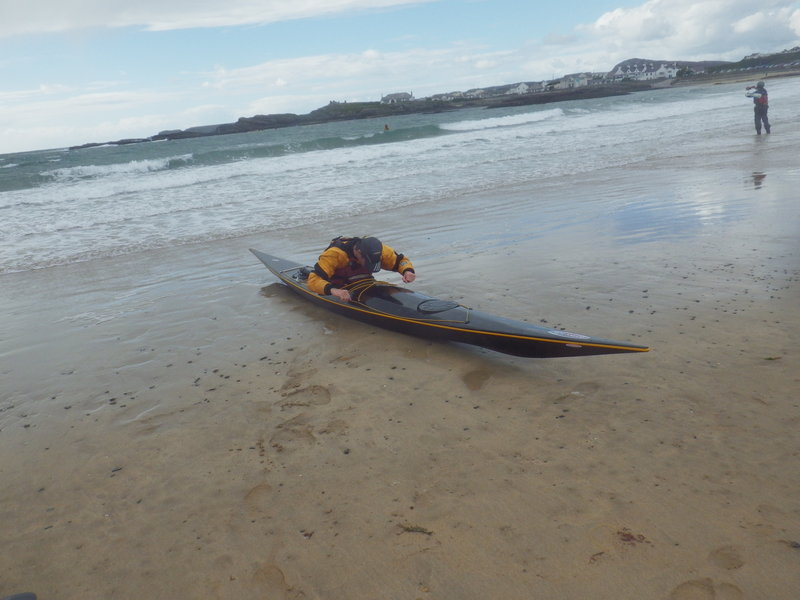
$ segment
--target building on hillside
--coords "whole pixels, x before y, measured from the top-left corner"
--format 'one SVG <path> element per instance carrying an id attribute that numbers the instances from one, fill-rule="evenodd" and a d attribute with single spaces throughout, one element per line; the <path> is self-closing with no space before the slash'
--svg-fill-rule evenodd
<path id="1" fill-rule="evenodd" d="M 428 98 L 429 100 L 438 101 L 451 101 L 463 99 L 466 95 L 460 91 L 455 91 L 446 93 L 436 94 Z"/>
<path id="2" fill-rule="evenodd" d="M 562 77 L 552 88 L 560 90 L 578 88 L 587 86 L 590 79 L 590 74 L 584 73 L 577 73 L 573 74 L 569 74 Z"/>
<path id="3" fill-rule="evenodd" d="M 619 65 L 616 70 L 611 73 L 611 77 L 615 80 L 629 79 L 641 81 L 645 81 L 659 79 L 671 79 L 676 77 L 680 67 L 675 63 L 657 63 L 649 61 L 643 61 L 640 63 L 637 62 Z"/>
<path id="4" fill-rule="evenodd" d="M 484 98 L 488 96 L 486 90 L 481 88 L 477 88 L 473 89 L 465 91 L 465 97 L 471 99 L 475 99 Z"/>
<path id="5" fill-rule="evenodd" d="M 505 95 L 515 95 L 526 94 L 531 93 L 531 89 L 529 85 L 523 82 L 506 90 Z"/>
<path id="6" fill-rule="evenodd" d="M 549 82 L 547 89 L 553 90 L 557 89 L 561 90 L 572 89 L 589 86 L 601 85 L 608 82 L 604 73 L 583 72 L 565 75 L 560 79 Z"/>
<path id="7" fill-rule="evenodd" d="M 474 88 L 463 92 L 459 91 L 433 95 L 428 98 L 429 100 L 442 101 L 481 99 L 497 97 L 508 95 L 523 95 L 541 92 L 546 90 L 544 82 L 521 82 L 521 83 L 503 86 L 495 86 L 487 88 Z"/>
<path id="8" fill-rule="evenodd" d="M 545 87 L 543 82 L 522 82 L 504 88 L 502 86 L 498 88 L 498 94 L 491 94 L 494 95 L 521 95 L 541 92 L 544 91 Z"/>
<path id="9" fill-rule="evenodd" d="M 405 102 L 414 100 L 413 93 L 401 92 L 386 95 L 381 97 L 381 104 L 392 104 Z"/>
<path id="10" fill-rule="evenodd" d="M 665 64 L 661 64 L 659 68 L 655 71 L 656 78 L 661 78 L 672 79 L 676 77 L 680 69 L 674 62 L 672 65 Z"/>

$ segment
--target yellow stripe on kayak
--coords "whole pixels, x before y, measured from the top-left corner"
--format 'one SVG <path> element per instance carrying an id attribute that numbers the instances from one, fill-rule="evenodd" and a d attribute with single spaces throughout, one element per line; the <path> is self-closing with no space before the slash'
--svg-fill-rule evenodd
<path id="1" fill-rule="evenodd" d="M 366 314 L 377 315 L 398 321 L 453 331 L 494 336 L 501 338 L 534 341 L 567 345 L 626 350 L 624 351 L 649 352 L 649 347 L 623 346 L 606 344 L 581 342 L 577 340 L 560 340 L 530 336 L 501 333 L 476 329 L 468 329 L 402 317 L 373 310 L 367 310 L 319 295 L 314 294 L 317 300 L 328 302 L 334 305 Z M 283 281 L 299 290 L 303 293 L 311 296 L 312 292 L 288 278 L 281 276 Z"/>

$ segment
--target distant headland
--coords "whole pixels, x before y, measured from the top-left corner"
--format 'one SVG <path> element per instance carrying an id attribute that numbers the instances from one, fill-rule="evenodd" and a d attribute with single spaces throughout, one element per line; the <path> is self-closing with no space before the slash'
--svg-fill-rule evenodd
<path id="1" fill-rule="evenodd" d="M 182 130 L 167 130 L 146 138 L 133 138 L 71 146 L 70 151 L 108 145 L 123 145 L 165 140 L 174 140 L 257 131 L 302 125 L 371 118 L 387 118 L 400 115 L 451 111 L 474 107 L 495 108 L 530 105 L 623 95 L 644 90 L 666 88 L 676 85 L 695 85 L 739 81 L 757 78 L 800 75 L 800 47 L 769 55 L 751 55 L 736 63 L 721 61 L 665 61 L 635 58 L 620 62 L 608 73 L 575 73 L 555 80 L 539 82 L 524 82 L 436 95 L 418 100 L 408 93 L 389 94 L 380 101 L 366 102 L 331 102 L 327 105 L 302 115 L 287 113 L 241 117 L 236 122 L 194 127 Z"/>
<path id="2" fill-rule="evenodd" d="M 69 147 L 74 150 L 106 145 L 122 145 L 164 140 L 174 140 L 257 131 L 262 130 L 339 121 L 374 118 L 387 118 L 400 115 L 451 111 L 472 107 L 496 108 L 555 102 L 577 99 L 622 95 L 652 87 L 651 83 L 635 82 L 626 82 L 617 84 L 564 90 L 554 90 L 538 93 L 502 96 L 468 97 L 450 100 L 425 98 L 396 102 L 332 102 L 307 114 L 300 115 L 291 113 L 260 115 L 239 118 L 236 122 L 194 127 L 182 130 L 167 130 L 146 138 L 132 138 L 100 143 L 90 143 Z"/>

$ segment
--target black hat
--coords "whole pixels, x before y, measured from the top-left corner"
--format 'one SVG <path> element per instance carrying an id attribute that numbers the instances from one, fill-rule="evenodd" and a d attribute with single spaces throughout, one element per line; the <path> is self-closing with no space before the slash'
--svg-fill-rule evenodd
<path id="1" fill-rule="evenodd" d="M 379 239 L 374 237 L 366 237 L 360 239 L 355 246 L 362 254 L 364 262 L 364 266 L 368 271 L 377 272 L 381 269 L 381 257 L 383 246 Z"/>

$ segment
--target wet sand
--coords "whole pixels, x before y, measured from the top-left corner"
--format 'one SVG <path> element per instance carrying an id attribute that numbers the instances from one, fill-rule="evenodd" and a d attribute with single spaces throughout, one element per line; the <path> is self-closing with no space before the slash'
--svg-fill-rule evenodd
<path id="1" fill-rule="evenodd" d="M 800 482 L 798 476 L 800 281 L 797 187 L 799 176 L 786 152 L 753 169 L 751 160 L 706 166 L 673 163 L 597 173 L 588 180 L 543 182 L 534 189 L 509 189 L 284 232 L 2 277 L 2 310 L 0 415 L 0 595 L 33 590 L 43 599 L 238 598 L 607 599 L 790 599 L 800 587 Z M 247 252 L 248 246 L 309 261 L 334 233 L 375 232 L 415 260 L 419 274 L 416 289 L 494 313 L 651 346 L 647 354 L 540 360 L 514 358 L 470 347 L 424 341 L 342 319 L 296 299 Z"/>

